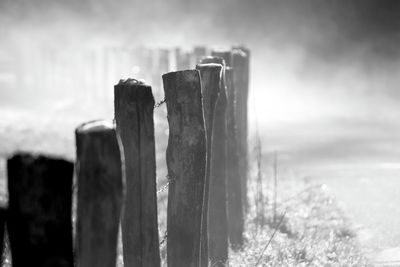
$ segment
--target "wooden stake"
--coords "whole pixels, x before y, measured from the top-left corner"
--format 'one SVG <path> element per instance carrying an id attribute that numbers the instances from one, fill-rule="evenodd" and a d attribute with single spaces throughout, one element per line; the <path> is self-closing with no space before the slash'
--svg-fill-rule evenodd
<path id="1" fill-rule="evenodd" d="M 118 233 L 123 199 L 123 179 L 122 164 L 120 148 L 113 125 L 103 121 L 94 121 L 79 126 L 76 130 L 77 162 L 77 183 L 78 187 L 77 216 L 76 255 L 77 267 L 89 267 L 94 266 L 101 267 L 116 266 Z"/>
<path id="2" fill-rule="evenodd" d="M 234 48 L 232 54 L 232 58 L 233 74 L 235 90 L 235 109 L 237 129 L 238 150 L 239 156 L 239 167 L 241 182 L 241 186 L 242 198 L 245 210 L 248 210 L 247 188 L 248 172 L 248 148 L 247 144 L 248 128 L 248 117 L 247 113 L 248 107 L 249 73 L 249 58 L 247 53 L 241 48 Z"/>
<path id="3" fill-rule="evenodd" d="M 7 160 L 9 200 L 9 210 L 7 226 L 12 254 L 12 267 L 41 266 L 73 266 L 71 209 L 72 194 L 73 163 L 62 159 L 51 158 L 46 156 L 37 156 L 25 153 L 19 153 Z"/>
<path id="4" fill-rule="evenodd" d="M 244 224 L 242 199 L 239 166 L 239 162 L 237 142 L 235 112 L 234 108 L 235 98 L 235 91 L 233 81 L 233 70 L 227 67 L 225 73 L 227 88 L 227 110 L 226 114 L 227 128 L 227 183 L 228 209 L 228 223 L 230 242 L 233 248 L 236 249 L 240 247 L 243 243 L 243 236 Z"/>
<path id="5" fill-rule="evenodd" d="M 215 109 L 214 121 L 212 137 L 210 181 L 209 208 L 209 219 L 208 223 L 209 235 L 209 257 L 211 262 L 211 266 L 221 267 L 226 266 L 226 262 L 228 258 L 228 232 L 226 199 L 226 108 L 227 102 L 225 78 L 225 67 L 222 68 L 222 77 L 220 85 L 220 92 Z M 225 64 L 224 59 L 217 57 L 207 57 L 202 59 L 201 63 L 215 63 L 224 66 Z"/>
<path id="6" fill-rule="evenodd" d="M 153 114 L 154 102 L 151 87 L 133 79 L 126 80 L 122 80 L 115 87 L 115 117 L 117 128 L 117 132 L 121 138 L 124 149 L 126 178 L 126 198 L 122 226 L 123 254 L 125 267 L 138 266 L 160 266 L 157 212 L 156 176 L 154 129 Z"/>
<path id="7" fill-rule="evenodd" d="M 206 135 L 206 171 L 204 195 L 202 225 L 201 250 L 201 265 L 207 267 L 209 258 L 208 251 L 209 230 L 208 227 L 209 212 L 209 196 L 211 160 L 212 154 L 211 150 L 212 146 L 212 139 L 214 116 L 215 107 L 219 94 L 220 89 L 222 65 L 210 63 L 208 64 L 200 64 L 195 67 L 200 71 L 201 82 L 202 84 L 203 107 Z"/>
<path id="8" fill-rule="evenodd" d="M 167 229 L 168 235 L 167 244 L 168 266 L 180 266 L 195 267 L 199 266 L 202 211 L 203 203 L 206 161 L 206 142 L 203 113 L 200 76 L 198 70 L 187 70 L 185 71 L 171 72 L 163 75 L 164 88 L 166 99 L 169 127 L 169 136 L 167 152 L 167 163 L 170 182 L 169 187 Z"/>

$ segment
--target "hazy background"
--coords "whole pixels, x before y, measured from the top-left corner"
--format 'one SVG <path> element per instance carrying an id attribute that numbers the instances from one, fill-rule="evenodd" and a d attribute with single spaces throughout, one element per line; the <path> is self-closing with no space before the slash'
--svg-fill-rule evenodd
<path id="1" fill-rule="evenodd" d="M 112 113 L 103 113 L 102 104 L 85 102 L 86 109 L 79 106 L 87 88 L 101 86 L 101 77 L 95 81 L 73 80 L 72 71 L 84 73 L 86 64 L 81 55 L 85 50 L 118 45 L 165 47 L 181 46 L 188 49 L 195 45 L 228 47 L 233 44 L 244 44 L 251 49 L 251 88 L 249 102 L 251 139 L 258 126 L 261 136 L 267 169 L 270 151 L 278 150 L 280 165 L 297 173 L 299 177 L 308 176 L 331 185 L 335 195 L 344 202 L 357 222 L 377 233 L 369 242 L 381 248 L 400 245 L 400 231 L 396 230 L 400 222 L 400 212 L 394 203 L 399 203 L 400 133 L 400 48 L 400 1 L 390 0 L 327 0 L 323 1 L 311 0 L 236 0 L 204 1 L 182 0 L 165 1 L 59 0 L 0 0 L 0 102 L 0 136 L 4 141 L 0 154 L 4 157 L 16 149 L 35 149 L 58 152 L 74 157 L 73 129 L 79 121 L 107 116 L 112 117 Z M 75 59 L 74 70 L 68 70 L 70 75 L 58 86 L 44 90 L 42 82 L 33 79 L 23 85 L 13 69 L 21 69 L 25 76 L 37 66 L 19 66 L 20 59 L 55 51 L 62 54 L 61 65 Z M 376 237 L 385 231 L 386 235 L 378 243 Z M 132 76 L 131 72 L 120 76 Z M 113 106 L 110 98 L 107 106 Z M 370 213 L 381 214 L 378 218 Z M 112 82 L 109 87 L 112 96 Z M 382 226 L 382 221 L 390 221 Z"/>

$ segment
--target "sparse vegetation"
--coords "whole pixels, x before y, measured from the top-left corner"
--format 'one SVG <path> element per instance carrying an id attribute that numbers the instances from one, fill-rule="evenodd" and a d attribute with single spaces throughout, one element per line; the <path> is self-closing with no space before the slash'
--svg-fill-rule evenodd
<path id="1" fill-rule="evenodd" d="M 278 202 L 278 214 L 286 213 L 279 225 L 280 215 L 274 223 L 273 212 L 273 207 L 270 207 L 266 215 L 267 225 L 261 226 L 258 222 L 255 210 L 251 210 L 247 217 L 245 235 L 246 241 L 244 247 L 238 251 L 230 251 L 230 266 L 369 266 L 367 258 L 362 254 L 351 223 L 332 197 L 331 197 L 325 185 L 318 185 L 309 187 L 294 197 L 284 201 Z M 270 238 L 271 241 L 264 253 L 262 253 Z M 276 233 L 271 240 L 276 228 Z"/>

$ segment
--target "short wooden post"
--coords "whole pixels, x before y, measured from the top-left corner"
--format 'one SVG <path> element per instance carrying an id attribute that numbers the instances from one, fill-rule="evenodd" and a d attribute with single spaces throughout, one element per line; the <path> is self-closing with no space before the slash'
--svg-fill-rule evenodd
<path id="1" fill-rule="evenodd" d="M 225 75 L 227 87 L 227 110 L 226 114 L 227 128 L 227 183 L 228 211 L 228 223 L 230 243 L 234 249 L 239 248 L 243 243 L 243 235 L 244 225 L 243 208 L 241 190 L 239 163 L 237 142 L 235 112 L 234 108 L 235 102 L 235 92 L 233 78 L 233 72 L 232 68 L 227 67 L 225 71 Z"/>
<path id="2" fill-rule="evenodd" d="M 248 106 L 249 75 L 249 54 L 241 48 L 233 48 L 232 59 L 233 73 L 235 92 L 235 109 L 237 129 L 238 150 L 239 156 L 239 167 L 241 182 L 241 186 L 242 198 L 245 210 L 248 208 L 247 189 L 248 171 L 248 148 L 247 144 L 248 120 L 247 114 Z"/>
<path id="3" fill-rule="evenodd" d="M 116 266 L 118 234 L 123 198 L 123 189 L 122 157 L 115 130 L 112 124 L 102 121 L 93 121 L 79 126 L 76 130 L 77 162 L 77 183 L 78 187 L 77 202 L 77 234 L 75 239 L 76 261 L 78 267 L 87 267 L 96 266 L 101 267 Z"/>
<path id="4" fill-rule="evenodd" d="M 202 84 L 203 107 L 206 135 L 206 170 L 204 194 L 202 226 L 201 249 L 201 266 L 208 266 L 209 257 L 208 248 L 209 231 L 208 227 L 209 211 L 209 199 L 210 175 L 212 151 L 211 152 L 212 144 L 212 139 L 214 116 L 215 106 L 218 99 L 220 89 L 222 65 L 211 63 L 207 64 L 200 64 L 195 67 L 200 71 L 201 82 Z"/>
<path id="5" fill-rule="evenodd" d="M 168 266 L 180 266 L 195 267 L 199 266 L 200 253 L 201 226 L 203 203 L 206 161 L 206 142 L 203 113 L 200 76 L 198 70 L 184 70 L 186 71 L 171 72 L 163 75 L 164 88 L 165 92 L 169 126 L 169 137 L 166 158 L 170 183 L 169 187 L 167 229 L 168 236 L 167 245 Z"/>
<path id="6" fill-rule="evenodd" d="M 12 265 L 16 267 L 37 266 L 73 266 L 71 209 L 72 199 L 72 191 L 73 163 L 62 159 L 51 158 L 46 156 L 37 156 L 25 153 L 19 153 L 7 160 L 9 200 L 9 210 L 7 226 L 12 254 Z"/>
<path id="7" fill-rule="evenodd" d="M 122 80 L 116 85 L 114 90 L 115 98 L 114 102 L 115 106 L 115 116 L 117 131 L 121 138 L 124 150 L 126 182 L 126 198 L 122 224 L 123 255 L 125 267 L 150 266 L 160 266 L 160 260 L 157 215 L 156 176 L 155 147 L 154 136 L 154 125 L 153 116 L 154 102 L 151 87 L 133 79 L 126 80 Z"/>
<path id="8" fill-rule="evenodd" d="M 209 206 L 209 219 L 208 223 L 209 235 L 209 257 L 211 262 L 211 266 L 221 267 L 226 266 L 226 262 L 228 258 L 228 236 L 226 187 L 226 108 L 227 102 L 225 78 L 225 66 L 222 71 L 222 76 L 219 95 L 215 109 L 213 130 L 212 137 L 210 181 Z M 201 63 L 215 63 L 224 66 L 225 64 L 224 59 L 217 57 L 207 57 L 202 59 Z"/>

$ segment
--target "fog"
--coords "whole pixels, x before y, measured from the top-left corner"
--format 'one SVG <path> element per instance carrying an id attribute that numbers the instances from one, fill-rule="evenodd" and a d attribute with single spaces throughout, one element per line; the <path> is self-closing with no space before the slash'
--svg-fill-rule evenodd
<path id="1" fill-rule="evenodd" d="M 32 118 L 27 115 L 36 112 L 43 118 L 69 107 L 64 115 L 82 104 L 91 108 L 80 118 L 108 116 L 112 118 L 112 86 L 121 78 L 144 75 L 129 69 L 114 70 L 105 81 L 99 69 L 93 77 L 85 73 L 92 59 L 86 57 L 88 51 L 99 51 L 105 47 L 117 46 L 167 48 L 182 47 L 187 50 L 197 45 L 212 47 L 229 47 L 233 44 L 243 44 L 251 49 L 251 74 L 249 104 L 250 140 L 259 130 L 266 159 L 271 151 L 278 151 L 281 163 L 306 175 L 314 175 L 313 168 L 337 169 L 355 169 L 374 166 L 378 168 L 399 168 L 400 158 L 399 122 L 400 112 L 400 52 L 398 48 L 400 39 L 400 2 L 392 0 L 380 1 L 363 0 L 343 1 L 232 0 L 208 1 L 181 0 L 165 1 L 143 1 L 79 0 L 59 1 L 0 0 L 0 108 L 3 118 L 2 124 L 25 120 L 12 118 L 16 114 L 24 114 L 17 118 Z M 40 72 L 37 63 L 27 66 L 20 63 L 21 59 L 32 58 L 30 62 L 38 62 L 35 56 L 54 53 L 59 54 L 57 66 L 65 66 L 60 77 L 47 84 L 39 74 L 54 71 L 48 69 Z M 101 88 L 106 91 L 106 102 L 98 103 L 90 101 L 93 88 Z M 73 148 L 64 148 L 67 154 L 73 154 Z M 24 149 L 23 141 L 18 141 L 16 146 Z M 6 149 L 9 153 L 14 147 L 10 144 Z M 24 78 L 17 75 L 14 69 L 18 69 Z M 31 125 L 49 125 L 37 122 Z M 163 96 L 157 95 L 158 102 Z M 121 62 L 113 62 L 115 67 Z M 161 93 L 161 88 L 153 87 Z"/>

